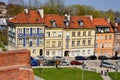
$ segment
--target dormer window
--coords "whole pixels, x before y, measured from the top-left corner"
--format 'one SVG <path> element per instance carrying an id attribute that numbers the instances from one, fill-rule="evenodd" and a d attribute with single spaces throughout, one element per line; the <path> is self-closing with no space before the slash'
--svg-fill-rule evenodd
<path id="1" fill-rule="evenodd" d="M 55 27 L 56 25 L 55 19 L 54 21 L 53 19 L 50 21 L 52 26 Z"/>
<path id="2" fill-rule="evenodd" d="M 66 18 L 64 21 L 65 26 L 69 26 L 69 22 Z"/>
<path id="3" fill-rule="evenodd" d="M 83 26 L 83 20 L 78 20 L 78 24 L 81 26 Z"/>

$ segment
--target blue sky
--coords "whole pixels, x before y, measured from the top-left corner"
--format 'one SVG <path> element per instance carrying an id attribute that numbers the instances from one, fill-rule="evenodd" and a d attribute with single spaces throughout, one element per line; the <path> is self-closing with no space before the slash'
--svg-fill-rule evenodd
<path id="1" fill-rule="evenodd" d="M 66 5 L 77 4 L 88 5 L 92 6 L 97 9 L 102 10 L 107 10 L 111 9 L 115 11 L 117 10 L 120 11 L 120 0 L 64 0 Z M 48 1 L 46 0 L 39 0 L 43 2 Z M 4 2 L 8 0 L 0 0 L 0 1 L 4 1 Z M 25 0 L 23 1 L 28 1 L 26 0 Z"/>

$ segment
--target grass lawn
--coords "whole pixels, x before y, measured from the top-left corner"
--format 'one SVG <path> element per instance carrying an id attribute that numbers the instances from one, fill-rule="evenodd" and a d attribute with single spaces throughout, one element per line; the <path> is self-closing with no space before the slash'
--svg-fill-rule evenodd
<path id="1" fill-rule="evenodd" d="M 43 69 L 39 68 L 35 68 L 37 69 L 32 69 L 34 70 L 34 74 L 43 78 L 46 80 L 82 80 L 82 74 L 82 70 L 77 68 L 58 68 L 60 69 L 52 68 L 45 68 L 44 70 L 44 74 L 42 77 L 42 73 Z M 99 76 L 101 75 L 95 72 L 89 71 L 84 71 L 84 79 L 83 80 L 103 80 L 101 76 Z"/>
<path id="2" fill-rule="evenodd" d="M 117 72 L 110 72 L 108 73 L 112 80 L 115 80 L 115 78 L 116 76 L 116 80 L 119 80 L 120 80 L 120 72 L 115 73 Z"/>

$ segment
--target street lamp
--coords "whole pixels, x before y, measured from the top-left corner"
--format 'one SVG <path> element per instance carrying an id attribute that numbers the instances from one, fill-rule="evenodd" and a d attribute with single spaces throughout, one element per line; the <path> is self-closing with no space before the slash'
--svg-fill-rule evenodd
<path id="1" fill-rule="evenodd" d="M 84 66 L 84 62 L 83 60 L 82 67 L 82 80 L 84 80 L 84 70 L 85 64 Z"/>
<path id="2" fill-rule="evenodd" d="M 116 63 L 115 74 L 115 80 L 117 80 L 117 74 L 118 70 L 117 61 Z"/>

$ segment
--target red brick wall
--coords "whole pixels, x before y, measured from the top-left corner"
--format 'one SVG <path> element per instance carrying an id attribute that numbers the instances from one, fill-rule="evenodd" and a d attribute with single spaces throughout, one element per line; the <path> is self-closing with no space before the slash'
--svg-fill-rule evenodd
<path id="1" fill-rule="evenodd" d="M 8 66 L 15 65 L 24 65 L 22 64 L 26 65 L 30 65 L 30 51 L 26 49 L 22 49 L 24 50 L 17 50 L 13 51 L 1 52 L 0 55 L 0 67 Z"/>
<path id="2" fill-rule="evenodd" d="M 22 49 L 24 50 L 17 50 L 13 51 L 1 52 L 0 55 L 0 80 L 34 80 L 34 75 L 30 65 L 30 51 L 26 49 Z"/>

